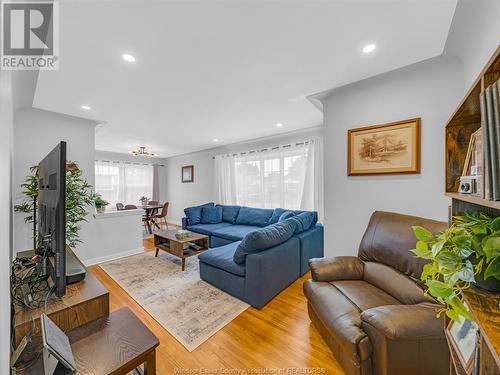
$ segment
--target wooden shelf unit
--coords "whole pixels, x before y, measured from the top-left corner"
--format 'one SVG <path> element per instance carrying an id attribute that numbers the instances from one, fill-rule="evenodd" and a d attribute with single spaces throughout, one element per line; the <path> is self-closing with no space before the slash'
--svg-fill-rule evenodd
<path id="1" fill-rule="evenodd" d="M 487 87 L 500 78 L 500 45 L 493 56 L 474 83 L 456 110 L 452 115 L 446 125 L 445 132 L 445 190 L 446 194 L 455 200 L 491 208 L 495 210 L 500 208 L 500 202 L 488 200 L 476 195 L 464 194 L 458 193 L 459 182 L 465 162 L 469 142 L 472 134 L 481 127 L 480 100 L 480 93 Z"/>
<path id="2" fill-rule="evenodd" d="M 477 195 L 458 193 L 458 187 L 464 164 L 471 135 L 481 126 L 480 102 L 480 92 L 500 78 L 500 45 L 494 54 L 454 113 L 446 124 L 445 145 L 445 195 L 452 199 L 451 215 L 457 215 L 467 210 L 482 211 L 492 217 L 500 217 L 500 201 L 492 201 Z M 481 291 L 471 288 L 464 292 L 464 298 L 479 327 L 480 338 L 479 375 L 492 375 L 500 374 L 500 295 Z M 460 364 L 452 345 L 450 347 L 452 367 L 449 373 L 459 375 L 467 375 L 468 373 Z"/>

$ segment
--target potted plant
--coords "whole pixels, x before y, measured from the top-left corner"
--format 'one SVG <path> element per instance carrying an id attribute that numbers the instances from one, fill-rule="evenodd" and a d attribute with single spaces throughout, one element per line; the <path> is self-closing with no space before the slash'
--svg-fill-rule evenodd
<path id="1" fill-rule="evenodd" d="M 86 180 L 83 176 L 83 172 L 79 168 L 76 162 L 70 161 L 66 161 L 66 199 L 65 203 L 66 209 L 66 245 L 73 247 L 81 242 L 79 235 L 81 222 L 86 220 L 88 213 L 86 209 L 93 204 L 92 186 Z M 37 175 L 38 167 L 34 166 L 30 168 L 30 173 L 26 176 L 25 181 L 21 186 L 24 197 L 20 204 L 14 206 L 14 211 L 26 214 L 24 220 L 27 223 L 34 223 L 35 219 L 33 215 L 34 209 L 38 195 L 38 179 Z M 36 237 L 37 233 L 35 230 L 34 234 Z M 37 239 L 34 238 L 35 245 Z"/>
<path id="2" fill-rule="evenodd" d="M 458 321 L 461 316 L 473 320 L 467 309 L 462 303 L 463 291 L 472 285 L 479 288 L 494 292 L 500 292 L 500 217 L 492 218 L 481 212 L 469 211 L 460 216 L 454 216 L 450 227 L 444 231 L 434 234 L 422 227 L 418 226 L 413 227 L 414 232 L 417 239 L 416 248 L 411 250 L 417 257 L 431 261 L 422 268 L 421 280 L 427 285 L 427 292 L 444 305 L 443 309 L 438 311 L 438 317 L 443 312 L 452 319 Z"/>
<path id="3" fill-rule="evenodd" d="M 142 206 L 146 206 L 149 200 L 150 199 L 145 196 L 141 196 L 143 197 L 140 197 L 139 201 L 140 201 Z"/>
<path id="4" fill-rule="evenodd" d="M 104 213 L 106 208 L 109 204 L 109 202 L 103 199 L 101 195 L 99 194 L 95 194 L 94 197 L 94 202 L 96 209 L 97 213 Z"/>

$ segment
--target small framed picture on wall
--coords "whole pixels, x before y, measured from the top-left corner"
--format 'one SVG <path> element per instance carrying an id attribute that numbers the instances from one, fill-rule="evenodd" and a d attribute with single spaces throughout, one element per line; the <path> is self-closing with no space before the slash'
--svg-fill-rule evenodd
<path id="1" fill-rule="evenodd" d="M 348 161 L 347 170 L 349 176 L 394 174 L 413 173 L 420 173 L 420 130 L 421 118 L 415 118 L 391 123 L 348 130 Z"/>
<path id="2" fill-rule="evenodd" d="M 185 166 L 181 167 L 181 182 L 184 183 L 189 183 L 194 182 L 194 166 L 192 165 L 188 165 L 190 166 Z"/>

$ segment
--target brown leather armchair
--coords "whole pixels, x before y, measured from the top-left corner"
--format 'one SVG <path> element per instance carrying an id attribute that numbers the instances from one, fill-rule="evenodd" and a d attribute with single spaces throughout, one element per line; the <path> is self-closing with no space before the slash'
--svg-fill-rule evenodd
<path id="1" fill-rule="evenodd" d="M 304 292 L 308 301 L 309 316 L 347 374 L 373 375 L 428 375 L 449 373 L 449 352 L 444 333 L 442 319 L 436 319 L 436 311 L 440 306 L 429 296 L 425 296 L 419 276 L 425 261 L 414 257 L 408 249 L 414 248 L 416 242 L 411 226 L 421 225 L 434 232 L 445 229 L 446 223 L 416 217 L 386 212 L 374 212 L 359 247 L 358 256 L 343 256 L 311 259 L 309 263 L 313 278 L 304 283 Z"/>

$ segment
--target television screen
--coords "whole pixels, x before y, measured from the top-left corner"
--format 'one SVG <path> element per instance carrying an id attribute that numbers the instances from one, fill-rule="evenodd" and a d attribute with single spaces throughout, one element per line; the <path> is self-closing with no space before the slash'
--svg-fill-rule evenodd
<path id="1" fill-rule="evenodd" d="M 37 209 L 38 213 L 37 228 L 37 244 L 36 251 L 45 261 L 49 260 L 51 264 L 48 264 L 50 275 L 55 285 L 55 294 L 60 297 L 64 295 L 66 282 L 65 259 L 66 226 L 65 219 L 66 179 L 66 142 L 62 141 L 38 164 L 38 188 Z"/>

